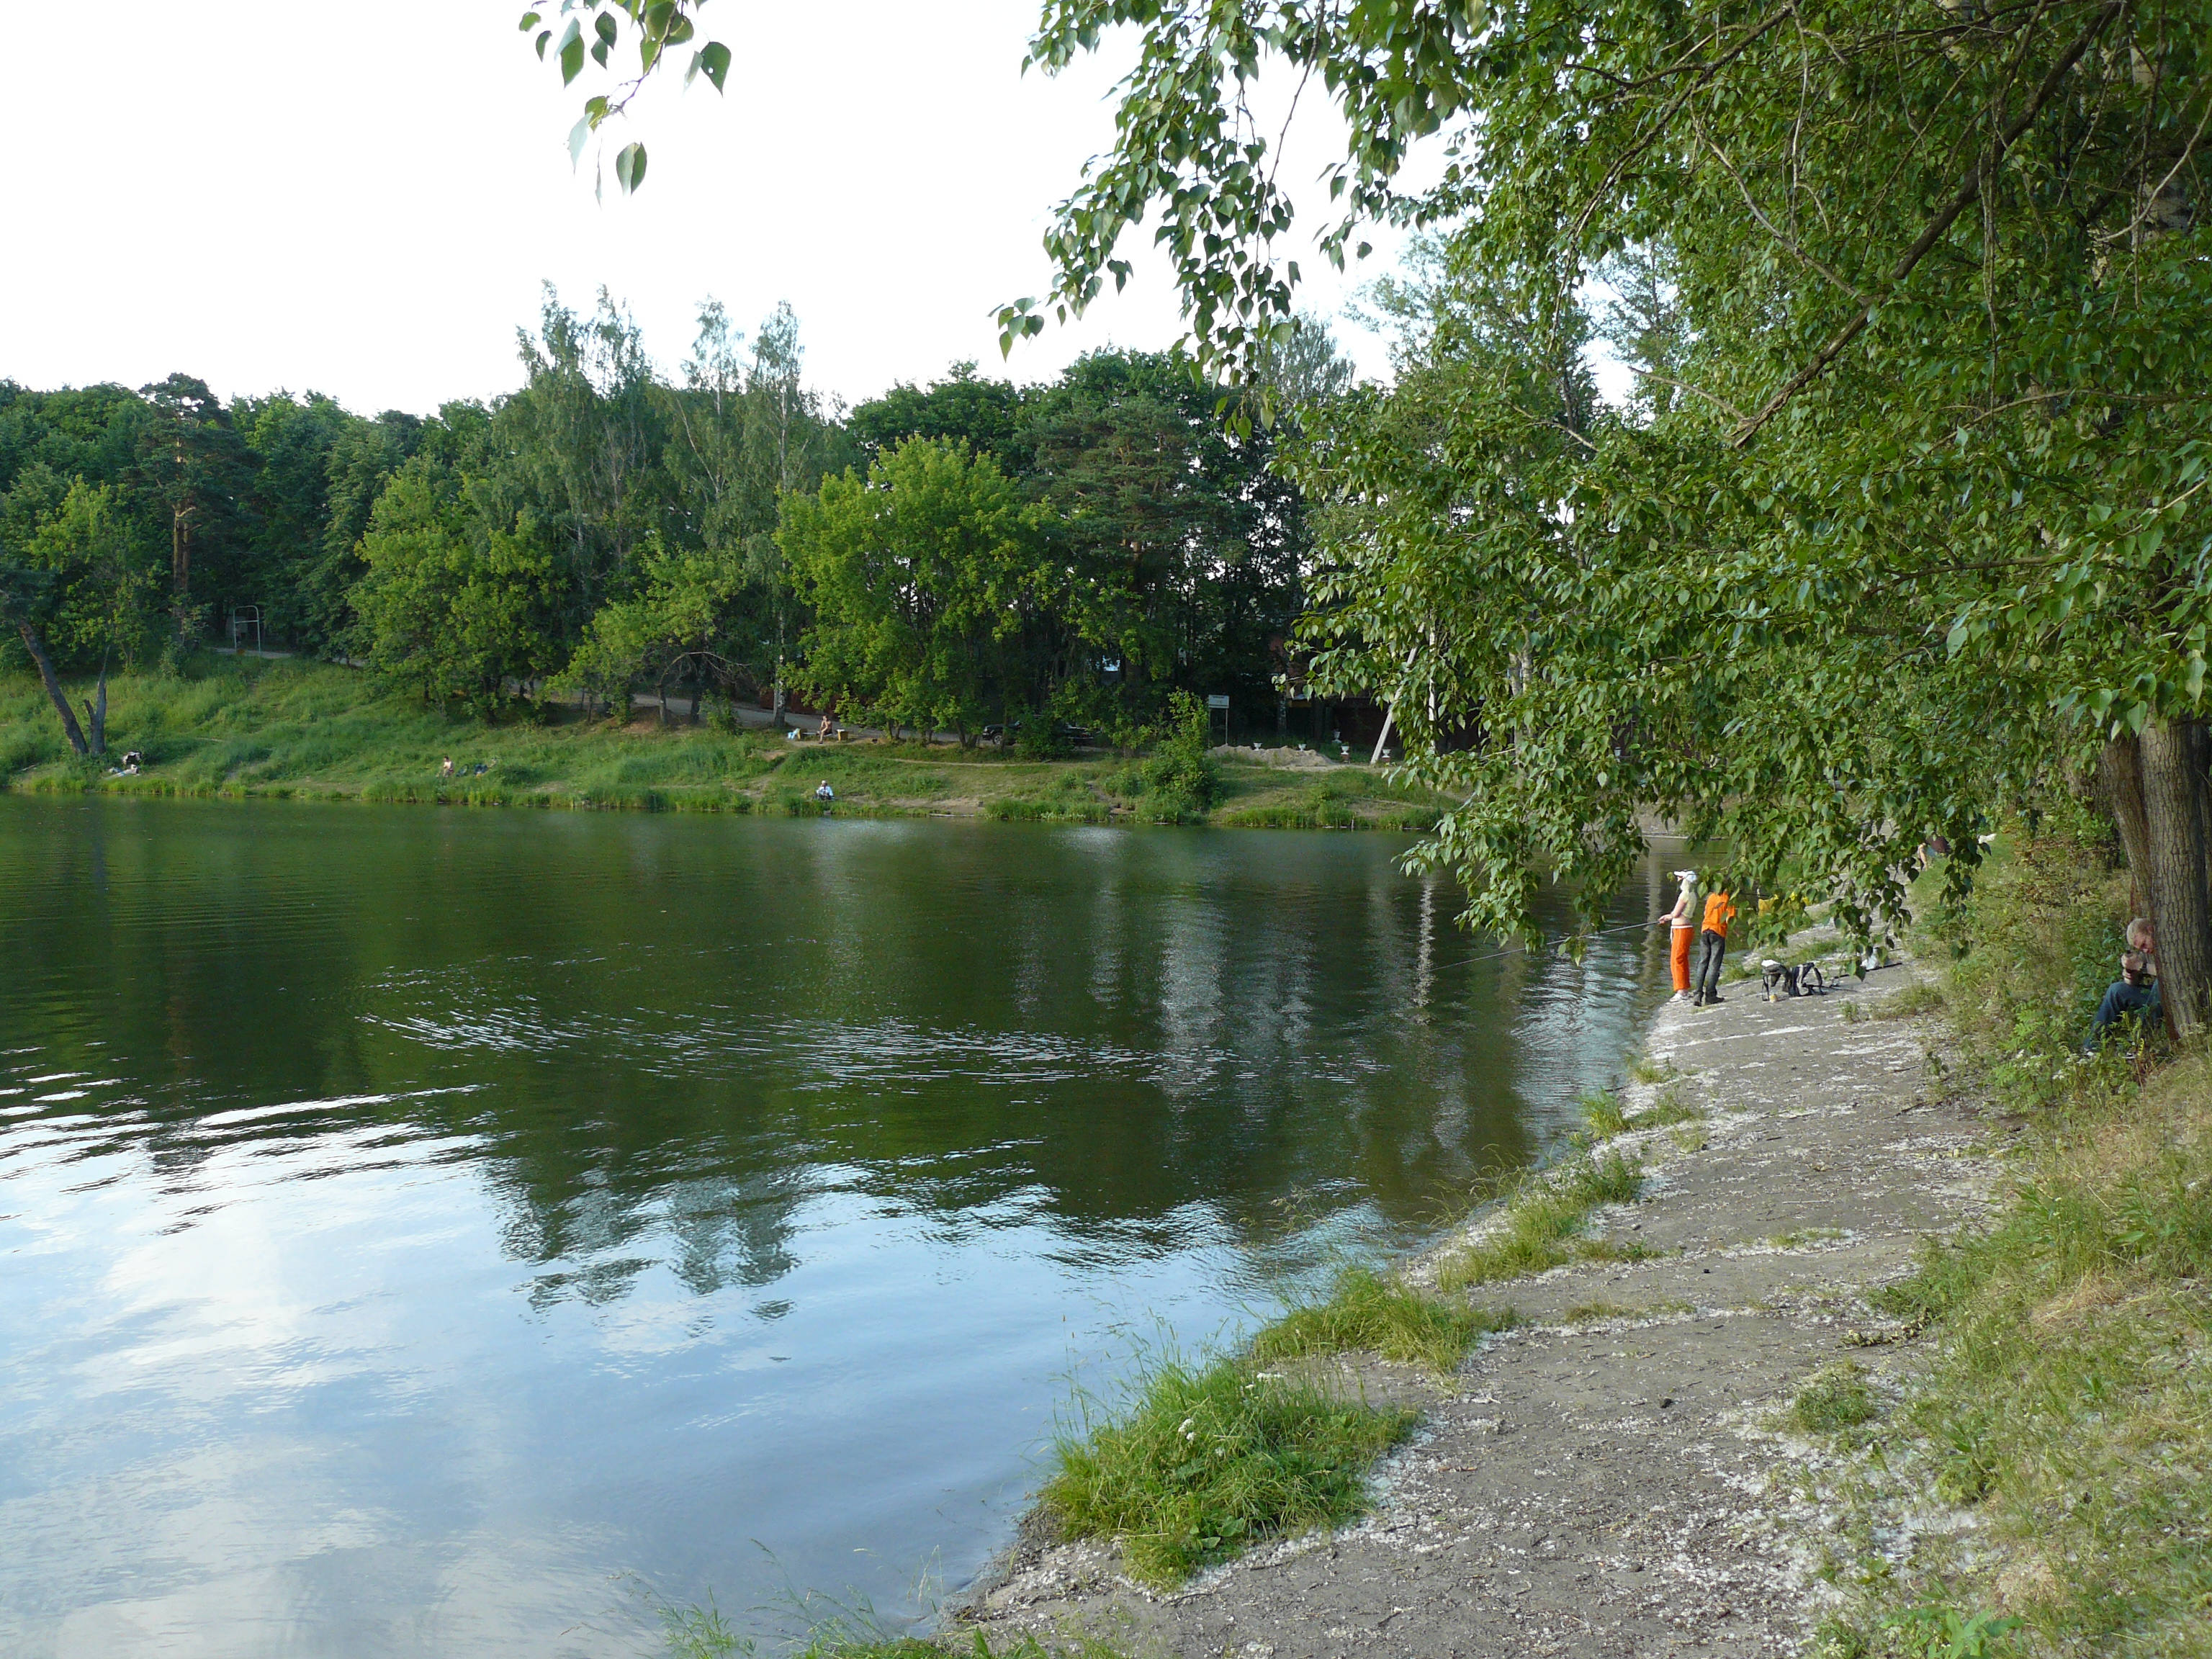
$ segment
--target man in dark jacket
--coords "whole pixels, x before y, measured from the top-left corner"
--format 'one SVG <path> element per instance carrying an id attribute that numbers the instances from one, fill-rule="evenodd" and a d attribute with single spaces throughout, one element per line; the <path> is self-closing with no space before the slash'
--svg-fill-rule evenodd
<path id="1" fill-rule="evenodd" d="M 2122 979 L 2110 986 L 2096 1012 L 2084 1048 L 2086 1052 L 2095 1052 L 2115 1027 L 2130 1019 L 2145 1033 L 2163 1023 L 2160 992 L 2152 978 L 2150 959 L 2140 951 L 2130 950 L 2121 958 Z"/>

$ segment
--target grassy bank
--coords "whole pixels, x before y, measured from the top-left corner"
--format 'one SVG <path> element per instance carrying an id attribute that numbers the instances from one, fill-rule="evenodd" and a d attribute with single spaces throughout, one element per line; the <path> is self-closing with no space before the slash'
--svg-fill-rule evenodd
<path id="1" fill-rule="evenodd" d="M 830 782 L 841 816 L 933 814 L 1053 822 L 1210 822 L 1226 825 L 1419 829 L 1434 822 L 1436 802 L 1362 766 L 1299 773 L 1229 757 L 1219 763 L 1220 797 L 1209 815 L 1166 802 L 1150 787 L 1144 763 L 1121 756 L 1035 762 L 990 750 L 891 743 L 795 744 L 771 733 L 685 725 L 663 728 L 655 710 L 624 726 L 556 709 L 547 723 L 478 724 L 386 690 L 360 671 L 305 661 L 213 659 L 196 678 L 125 675 L 111 682 L 110 755 L 138 749 L 150 763 L 138 777 L 111 778 L 107 766 L 71 757 L 52 707 L 34 679 L 0 680 L 0 786 L 27 792 L 287 797 L 467 805 L 817 814 L 816 786 Z M 441 778 L 441 763 L 450 757 L 462 776 Z"/>
<path id="2" fill-rule="evenodd" d="M 2075 1052 L 2118 949 L 2127 883 L 2080 842 L 2051 837 L 2017 844 L 1985 871 L 1968 906 L 1933 918 L 1929 946 L 1956 955 L 1943 990 L 1969 1061 L 1961 1085 L 1985 1096 L 1996 1136 L 2011 1146 L 2002 1204 L 1986 1224 L 1931 1250 L 1916 1275 L 1880 1299 L 1905 1328 L 1936 1331 L 1940 1358 L 1926 1375 L 1899 1380 L 1848 1367 L 1816 1377 L 1790 1408 L 1792 1426 L 1826 1441 L 1837 1460 L 1814 1484 L 1840 1520 L 1825 1571 L 1846 1595 L 1821 1638 L 1831 1655 L 2023 1653 L 2170 1656 L 2212 1654 L 2212 1060 L 2112 1054 L 2085 1061 Z"/>
<path id="3" fill-rule="evenodd" d="M 1132 1574 L 1158 1586 L 1176 1585 L 1198 1569 L 1274 1536 L 1346 1522 L 1367 1508 L 1366 1477 L 1375 1461 L 1413 1431 L 1414 1412 L 1372 1405 L 1316 1376 L 1309 1363 L 1355 1352 L 1425 1365 L 1440 1375 L 1454 1370 L 1481 1335 L 1514 1324 L 1511 1310 L 1483 1310 L 1431 1297 L 1363 1268 L 1341 1273 L 1326 1295 L 1296 1307 L 1259 1332 L 1242 1352 L 1194 1364 L 1170 1359 L 1149 1366 L 1117 1407 L 1082 1422 L 1055 1445 L 1056 1469 L 1040 1497 L 1067 1535 L 1118 1539 Z"/>
<path id="4" fill-rule="evenodd" d="M 1554 1166 L 1525 1172 L 1516 1179 L 1495 1218 L 1470 1243 L 1445 1254 L 1437 1263 L 1437 1284 L 1446 1292 L 1544 1272 L 1575 1259 L 1625 1259 L 1625 1247 L 1589 1240 L 1580 1237 L 1590 1217 L 1605 1205 L 1632 1202 L 1643 1188 L 1642 1166 L 1614 1152 L 1599 1155 L 1586 1153 Z M 1623 1128 L 1647 1127 L 1644 1116 L 1622 1119 Z"/>

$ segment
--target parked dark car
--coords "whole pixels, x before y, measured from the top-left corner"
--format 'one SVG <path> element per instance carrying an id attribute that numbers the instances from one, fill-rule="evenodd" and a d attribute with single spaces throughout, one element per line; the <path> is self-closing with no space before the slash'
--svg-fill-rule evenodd
<path id="1" fill-rule="evenodd" d="M 1074 749 L 1096 746 L 1097 736 L 1089 729 L 1070 722 L 1061 721 L 1055 727 L 1055 735 L 1059 742 Z M 1004 744 L 1010 741 L 1022 728 L 1024 723 L 1018 720 L 1006 726 L 997 724 L 987 725 L 981 729 L 980 736 L 982 740 Z"/>

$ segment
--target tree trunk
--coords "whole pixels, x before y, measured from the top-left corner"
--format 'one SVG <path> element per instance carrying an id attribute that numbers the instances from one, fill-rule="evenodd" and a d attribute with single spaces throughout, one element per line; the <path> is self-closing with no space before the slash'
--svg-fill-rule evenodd
<path id="1" fill-rule="evenodd" d="M 104 756 L 106 750 L 106 726 L 107 705 L 107 682 L 108 663 L 105 654 L 99 674 L 95 702 L 89 706 L 88 750 L 91 755 L 96 757 Z"/>
<path id="2" fill-rule="evenodd" d="M 2212 895 L 2208 895 L 2205 809 L 2202 786 L 2203 730 L 2197 721 L 2170 721 L 2145 726 L 2139 744 L 2152 909 L 2161 1000 L 2170 1030 L 2185 1039 L 2204 1023 L 2212 983 Z"/>
<path id="3" fill-rule="evenodd" d="M 2150 902 L 2149 858 L 2145 817 L 2142 771 L 2138 740 L 2133 733 L 2124 733 L 2108 743 L 2100 758 L 2100 779 L 2106 805 L 2118 830 L 2131 877 L 2146 905 Z"/>
<path id="4" fill-rule="evenodd" d="M 15 626 L 39 671 L 48 696 L 58 713 L 67 738 L 75 753 L 82 757 L 88 753 L 86 740 L 40 638 L 28 622 L 19 621 Z"/>

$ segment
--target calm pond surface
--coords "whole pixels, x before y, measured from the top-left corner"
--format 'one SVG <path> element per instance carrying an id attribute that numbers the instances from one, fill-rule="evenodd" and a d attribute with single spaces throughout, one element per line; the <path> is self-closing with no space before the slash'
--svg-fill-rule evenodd
<path id="1" fill-rule="evenodd" d="M 1416 1244 L 1485 1170 L 1532 1156 L 1569 1122 L 1575 1093 L 1613 1076 L 1665 977 L 1656 935 L 1612 934 L 1582 963 L 1488 949 L 1449 927 L 1453 891 L 1401 873 L 1399 837 L 741 819 L 0 797 L 0 1651 L 15 1656 L 604 1655 L 653 1651 L 653 1602 L 716 1602 L 744 1626 L 786 1588 L 866 1595 L 887 1615 L 912 1616 L 921 1576 L 957 1587 L 1008 1536 L 1072 1381 L 1109 1389 L 1135 1339 L 1225 1340 L 1331 1258 Z M 1619 916 L 1664 908 L 1656 867 Z"/>

